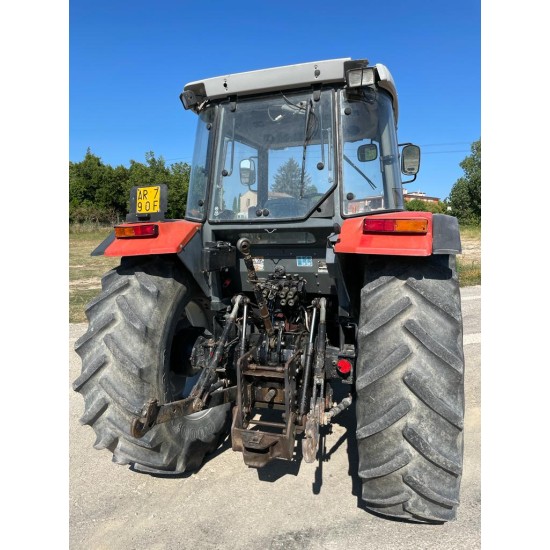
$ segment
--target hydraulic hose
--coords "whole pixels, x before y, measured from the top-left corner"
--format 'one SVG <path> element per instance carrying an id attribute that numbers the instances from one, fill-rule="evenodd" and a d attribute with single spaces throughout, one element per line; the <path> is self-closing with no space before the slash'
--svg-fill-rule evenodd
<path id="1" fill-rule="evenodd" d="M 254 266 L 252 257 L 250 253 L 250 241 L 245 238 L 241 238 L 237 243 L 237 249 L 243 254 L 243 258 L 248 274 L 248 281 L 252 286 L 261 317 L 267 333 L 270 338 L 274 335 L 274 330 L 272 325 L 266 300 L 262 293 Z"/>
<path id="2" fill-rule="evenodd" d="M 222 358 L 229 335 L 231 329 L 235 324 L 238 312 L 243 296 L 238 294 L 234 300 L 233 307 L 225 325 L 222 334 L 206 367 L 203 371 L 196 385 L 191 392 L 191 396 L 196 397 L 202 400 L 204 392 L 209 389 L 216 378 L 216 368 Z"/>

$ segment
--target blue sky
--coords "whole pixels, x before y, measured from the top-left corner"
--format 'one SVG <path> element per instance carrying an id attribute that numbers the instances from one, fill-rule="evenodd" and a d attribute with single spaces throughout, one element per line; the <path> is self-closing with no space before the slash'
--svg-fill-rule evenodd
<path id="1" fill-rule="evenodd" d="M 407 189 L 445 198 L 456 180 L 464 173 L 458 164 L 470 153 L 470 144 L 481 136 L 481 111 L 480 78 L 481 56 L 480 2 L 469 0 L 453 3 L 429 1 L 360 2 L 352 0 L 342 4 L 321 0 L 299 7 L 293 2 L 266 2 L 256 1 L 195 3 L 168 1 L 151 2 L 118 0 L 86 2 L 72 0 L 69 4 L 69 157 L 74 163 L 82 160 L 88 147 L 107 164 L 128 166 L 131 159 L 145 163 L 145 153 L 150 150 L 169 162 L 191 161 L 196 118 L 192 113 L 183 110 L 178 96 L 187 82 L 208 77 L 275 66 L 342 57 L 361 58 L 388 66 L 396 82 L 400 103 L 399 138 L 401 142 L 414 142 L 422 147 L 421 170 L 417 179 Z"/>

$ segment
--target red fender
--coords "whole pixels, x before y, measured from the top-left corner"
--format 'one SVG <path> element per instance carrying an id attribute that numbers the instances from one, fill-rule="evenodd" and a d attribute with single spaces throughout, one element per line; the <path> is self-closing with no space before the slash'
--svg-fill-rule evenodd
<path id="1" fill-rule="evenodd" d="M 378 214 L 369 216 L 349 218 L 344 221 L 334 249 L 336 253 L 366 254 L 408 256 L 428 256 L 432 255 L 433 233 L 432 212 L 423 212 L 406 211 L 402 212 Z M 427 221 L 426 231 L 421 233 L 401 232 L 364 232 L 364 222 L 366 220 L 423 220 Z"/>
<path id="2" fill-rule="evenodd" d="M 117 238 L 105 248 L 103 255 L 112 257 L 123 256 L 131 256 L 179 253 L 183 248 L 199 230 L 202 224 L 181 220 L 170 221 L 144 222 L 149 226 L 153 225 L 158 226 L 157 235 L 149 237 L 131 237 Z M 118 228 L 132 227 L 138 225 L 146 225 L 143 223 L 124 223 L 115 227 L 115 235 Z"/>

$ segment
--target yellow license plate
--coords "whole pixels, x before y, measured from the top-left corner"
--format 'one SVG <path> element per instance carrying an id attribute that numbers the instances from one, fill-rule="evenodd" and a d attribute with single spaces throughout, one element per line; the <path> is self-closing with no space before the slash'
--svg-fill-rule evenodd
<path id="1" fill-rule="evenodd" d="M 151 187 L 137 187 L 136 204 L 136 214 L 145 214 L 156 213 L 160 211 L 160 186 L 155 186 Z"/>

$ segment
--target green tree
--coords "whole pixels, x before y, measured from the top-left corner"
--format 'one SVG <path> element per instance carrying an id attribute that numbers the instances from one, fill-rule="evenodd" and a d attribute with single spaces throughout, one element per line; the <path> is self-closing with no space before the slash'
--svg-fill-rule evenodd
<path id="1" fill-rule="evenodd" d="M 129 200 L 130 189 L 134 186 L 149 186 L 163 184 L 168 185 L 168 207 L 166 215 L 169 218 L 182 218 L 185 213 L 186 204 L 189 182 L 190 166 L 186 163 L 175 163 L 168 167 L 162 156 L 157 158 L 154 152 L 150 151 L 145 154 L 146 164 L 131 160 L 130 163 L 127 196 Z"/>
<path id="2" fill-rule="evenodd" d="M 154 152 L 150 151 L 145 154 L 146 164 L 131 160 L 129 169 L 122 165 L 114 168 L 103 163 L 100 157 L 94 155 L 89 148 L 83 160 L 77 163 L 69 162 L 69 214 L 71 222 L 89 222 L 115 223 L 125 218 L 128 212 L 131 187 L 166 184 L 169 189 L 167 218 L 180 218 L 184 217 L 189 184 L 190 166 L 186 163 L 177 163 L 167 166 L 163 158 L 155 156 Z"/>
<path id="3" fill-rule="evenodd" d="M 464 172 L 464 176 L 460 178 L 455 182 L 448 199 L 451 207 L 451 214 L 455 216 L 464 224 L 475 224 L 477 225 L 481 223 L 481 139 L 473 143 L 471 147 L 471 154 L 464 159 L 460 165 Z"/>
<path id="4" fill-rule="evenodd" d="M 430 202 L 419 199 L 413 199 L 409 201 L 405 201 L 406 210 L 411 211 L 419 211 L 437 213 L 435 214 L 443 213 L 447 213 L 447 205 L 443 202 Z"/>
<path id="5" fill-rule="evenodd" d="M 109 165 L 106 165 L 102 183 L 97 190 L 95 198 L 97 204 L 101 206 L 111 208 L 117 211 L 120 215 L 120 217 L 124 217 L 126 213 L 126 205 L 127 201 L 126 192 L 128 176 L 128 169 L 121 165 L 114 168 Z"/>
<path id="6" fill-rule="evenodd" d="M 79 163 L 69 162 L 69 202 L 77 205 L 81 205 L 87 202 L 92 204 L 95 200 L 95 194 L 101 183 L 102 175 L 104 171 L 104 166 L 100 158 L 93 154 L 88 147 L 84 160 Z"/>
<path id="7" fill-rule="evenodd" d="M 79 163 L 69 162 L 69 211 L 70 221 L 76 222 L 115 223 L 125 214 L 125 182 L 128 177 L 127 170 L 122 166 L 115 168 L 104 164 L 99 157 L 95 155 L 88 149 L 83 160 Z"/>
<path id="8" fill-rule="evenodd" d="M 300 196 L 301 178 L 301 167 L 294 158 L 289 158 L 287 162 L 280 166 L 274 177 L 274 183 L 272 187 L 272 192 L 283 193 L 297 198 Z M 311 178 L 307 171 L 304 175 L 304 188 L 303 195 L 311 194 L 317 192 L 317 188 L 311 184 Z"/>
<path id="9" fill-rule="evenodd" d="M 167 216 L 170 218 L 183 218 L 185 214 L 189 187 L 190 171 L 190 164 L 179 162 L 170 165 L 170 176 L 168 182 L 169 191 L 168 208 Z"/>

